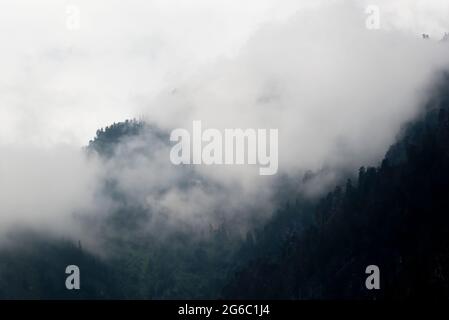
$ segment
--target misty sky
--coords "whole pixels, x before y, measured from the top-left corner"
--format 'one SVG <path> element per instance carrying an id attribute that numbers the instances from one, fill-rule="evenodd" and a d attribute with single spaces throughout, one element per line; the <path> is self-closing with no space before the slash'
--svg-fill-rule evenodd
<path id="1" fill-rule="evenodd" d="M 48 0 L 41 1 L 25 0 L 6 0 L 1 2 L 0 21 L 1 57 L 0 66 L 2 73 L 0 85 L 0 117 L 3 123 L 0 129 L 0 144 L 18 143 L 29 145 L 46 146 L 61 143 L 84 145 L 92 138 L 97 128 L 128 118 L 150 115 L 154 107 L 153 100 L 162 90 L 172 90 L 181 79 L 187 80 L 201 68 L 214 63 L 218 59 L 235 57 L 251 36 L 266 25 L 287 20 L 299 10 L 309 7 L 325 7 L 336 1 L 251 0 L 237 1 L 215 0 L 190 0 L 124 1 L 108 0 L 90 1 L 76 0 L 70 1 Z M 374 0 L 370 1 L 357 1 L 360 13 L 364 14 L 365 4 L 379 4 L 381 9 L 381 27 L 418 34 L 425 32 L 436 38 L 440 37 L 448 30 L 449 2 L 444 0 Z M 79 29 L 72 30 L 66 27 L 73 15 L 72 7 L 79 8 L 80 20 Z"/>

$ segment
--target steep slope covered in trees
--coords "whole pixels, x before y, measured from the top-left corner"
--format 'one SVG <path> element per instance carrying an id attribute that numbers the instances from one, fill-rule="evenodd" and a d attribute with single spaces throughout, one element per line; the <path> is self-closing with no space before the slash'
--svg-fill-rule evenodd
<path id="1" fill-rule="evenodd" d="M 405 128 L 399 140 L 390 149 L 379 167 L 360 168 L 358 178 L 336 188 L 318 200 L 311 200 L 295 194 L 282 195 L 283 198 L 294 199 L 280 208 L 264 226 L 249 230 L 245 239 L 229 235 L 230 224 L 211 227 L 207 235 L 197 236 L 190 229 L 180 228 L 162 237 L 154 231 L 149 232 L 143 228 L 152 215 L 151 211 L 131 202 L 115 188 L 113 178 L 104 182 L 104 193 L 114 199 L 116 206 L 106 216 L 93 221 L 84 221 L 86 225 L 100 224 L 98 239 L 110 250 L 102 259 L 85 250 L 77 243 L 28 231 L 11 232 L 11 244 L 0 247 L 0 298 L 143 298 L 158 299 L 181 298 L 255 298 L 318 299 L 339 298 L 373 299 L 404 298 L 448 298 L 449 291 L 449 84 L 445 86 L 436 94 L 421 117 Z M 127 121 L 99 130 L 95 139 L 91 141 L 87 150 L 98 153 L 106 162 L 116 155 L 116 147 L 146 131 L 154 143 L 168 143 L 168 135 L 154 127 L 135 121 Z M 78 264 L 82 270 L 81 291 L 65 290 L 65 267 L 70 264 Z M 372 264 L 380 266 L 381 290 L 368 291 L 365 287 L 365 267 Z"/>
<path id="2" fill-rule="evenodd" d="M 357 183 L 347 181 L 346 185 L 337 187 L 310 209 L 297 204 L 282 211 L 278 215 L 300 216 L 309 215 L 312 222 L 303 230 L 291 225 L 287 230 L 272 230 L 276 220 L 260 231 L 261 245 L 253 244 L 253 257 L 244 265 L 234 269 L 232 279 L 223 292 L 227 298 L 284 298 L 289 299 L 368 298 L 372 299 L 435 298 L 447 298 L 449 294 L 449 86 L 445 86 L 429 104 L 424 115 L 404 130 L 403 136 L 389 151 L 379 167 L 360 168 Z M 381 276 L 381 290 L 370 290 L 365 289 L 365 268 L 369 265 L 379 265 Z M 266 238 L 274 239 L 272 235 L 280 231 L 284 236 L 275 244 L 279 250 L 266 250 Z"/>

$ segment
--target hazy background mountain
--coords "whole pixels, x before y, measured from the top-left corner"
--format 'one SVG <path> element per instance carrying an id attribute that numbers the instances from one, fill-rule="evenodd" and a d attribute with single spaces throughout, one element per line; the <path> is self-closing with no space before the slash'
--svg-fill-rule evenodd
<path id="1" fill-rule="evenodd" d="M 125 6 L 120 1 L 79 1 L 70 6 L 51 0 L 38 3 L 22 0 L 5 2 L 0 13 L 0 38 L 5 40 L 0 62 L 5 78 L 0 84 L 0 269 L 3 297 L 40 297 L 203 298 L 252 296 L 298 298 L 360 297 L 367 297 L 358 286 L 360 266 L 374 260 L 396 275 L 385 283 L 396 291 L 385 291 L 381 297 L 412 297 L 428 287 L 438 296 L 445 296 L 445 225 L 446 165 L 445 132 L 449 47 L 443 38 L 448 29 L 448 1 L 298 1 L 249 0 L 239 5 L 199 0 L 186 5 L 178 1 L 132 1 Z M 260 176 L 254 166 L 174 166 L 170 161 L 169 132 L 178 127 L 190 129 L 193 120 L 201 120 L 205 128 L 279 128 L 279 173 L 273 177 Z M 83 291 L 79 294 L 65 291 L 63 265 L 81 264 Z M 367 4 L 380 8 L 380 29 L 367 29 Z M 78 12 L 80 25 L 74 29 L 66 24 Z M 431 214 L 435 214 L 423 226 L 420 219 Z M 416 244 L 417 233 L 424 238 Z M 431 35 L 425 41 L 420 34 Z M 435 240 L 439 247 L 430 249 Z M 421 251 L 410 249 L 417 244 Z"/>
<path id="2" fill-rule="evenodd" d="M 170 226 L 170 221 L 155 217 L 152 209 L 140 207 L 120 191 L 113 179 L 104 180 L 103 193 L 115 203 L 115 208 L 104 216 L 79 216 L 80 223 L 95 232 L 102 251 L 93 254 L 83 248 L 83 238 L 76 242 L 24 230 L 17 230 L 8 234 L 9 245 L 0 250 L 0 266 L 1 296 L 7 298 L 220 298 L 285 298 L 289 299 L 360 298 L 446 298 L 448 293 L 449 257 L 447 253 L 449 227 L 447 201 L 449 174 L 449 80 L 446 80 L 426 106 L 426 111 L 415 121 L 406 125 L 399 140 L 391 146 L 383 161 L 376 167 L 361 167 L 357 178 L 345 182 L 323 197 L 312 199 L 290 189 L 289 201 L 284 203 L 266 223 L 255 224 L 243 235 L 238 221 L 224 220 L 203 230 L 187 225 Z M 98 154 L 108 162 L 125 145 L 144 132 L 157 140 L 165 135 L 154 127 L 141 122 L 128 121 L 100 130 L 85 152 Z M 77 263 L 82 271 L 82 288 L 79 292 L 67 291 L 64 285 L 64 266 Z M 371 292 L 364 289 L 365 267 L 371 264 L 379 265 L 382 271 L 382 290 Z M 136 148 L 135 152 L 148 152 L 148 148 Z"/>

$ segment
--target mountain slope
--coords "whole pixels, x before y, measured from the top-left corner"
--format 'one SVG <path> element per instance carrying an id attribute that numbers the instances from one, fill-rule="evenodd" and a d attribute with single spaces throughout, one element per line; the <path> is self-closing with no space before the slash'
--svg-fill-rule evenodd
<path id="1" fill-rule="evenodd" d="M 332 299 L 336 298 L 373 299 L 448 298 L 449 291 L 449 80 L 429 103 L 422 117 L 407 126 L 398 141 L 390 149 L 379 167 L 361 168 L 356 183 L 350 181 L 317 200 L 311 200 L 296 194 L 281 196 L 293 200 L 280 208 L 264 226 L 249 230 L 245 240 L 229 236 L 230 223 L 212 227 L 207 234 L 197 235 L 190 228 L 180 228 L 162 237 L 160 228 L 150 233 L 143 227 L 151 217 L 151 211 L 134 203 L 117 189 L 112 178 L 104 183 L 104 193 L 114 199 L 116 206 L 103 217 L 94 216 L 95 221 L 84 221 L 86 225 L 99 225 L 98 239 L 110 251 L 101 259 L 66 240 L 26 231 L 12 233 L 12 246 L 1 246 L 0 251 L 0 298 L 112 298 L 189 299 L 234 298 Z M 106 164 L 112 157 L 134 154 L 158 153 L 158 144 L 167 144 L 168 136 L 156 128 L 134 121 L 127 121 L 99 130 L 87 150 L 98 153 Z M 70 264 L 79 264 L 82 274 L 82 289 L 78 292 L 65 290 L 65 267 Z M 368 291 L 365 287 L 365 268 L 372 264 L 380 266 L 381 290 Z M 140 137 L 143 131 L 149 140 L 142 144 L 130 144 L 131 148 L 121 148 L 132 138 Z M 188 177 L 196 177 L 190 171 Z"/>
<path id="2" fill-rule="evenodd" d="M 449 298 L 449 86 L 447 81 L 441 91 L 428 105 L 426 113 L 406 129 L 400 141 L 391 147 L 381 165 L 376 168 L 361 168 L 356 185 L 349 180 L 345 186 L 338 187 L 320 200 L 312 209 L 304 209 L 302 205 L 286 209 L 279 214 L 304 215 L 307 211 L 312 222 L 305 231 L 291 226 L 287 230 L 277 229 L 284 235 L 282 240 L 276 243 L 278 250 L 274 252 L 265 249 L 264 240 L 259 247 L 256 242 L 251 259 L 244 257 L 248 262 L 233 271 L 232 279 L 223 292 L 226 298 L 240 298 L 332 299 L 339 298 L 399 299 L 412 298 Z M 379 265 L 381 276 L 381 290 L 366 290 L 365 285 L 365 268 L 369 265 Z M 263 229 L 258 237 L 267 238 Z"/>

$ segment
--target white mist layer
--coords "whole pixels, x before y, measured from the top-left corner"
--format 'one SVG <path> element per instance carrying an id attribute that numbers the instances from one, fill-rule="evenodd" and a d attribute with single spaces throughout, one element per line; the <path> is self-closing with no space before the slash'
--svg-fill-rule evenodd
<path id="1" fill-rule="evenodd" d="M 449 61 L 449 46 L 440 42 L 424 41 L 420 37 L 398 32 L 365 29 L 365 14 L 354 6 L 335 5 L 324 9 L 304 11 L 283 24 L 268 25 L 254 35 L 236 58 L 221 61 L 203 70 L 186 82 L 182 82 L 150 104 L 148 118 L 167 127 L 192 128 L 192 120 L 202 120 L 204 128 L 279 128 L 279 169 L 281 173 L 290 174 L 297 171 L 318 170 L 328 167 L 353 169 L 362 165 L 374 165 L 382 158 L 388 146 L 392 144 L 401 126 L 417 114 L 427 96 L 427 91 L 437 80 L 441 71 L 447 68 Z M 218 179 L 242 179 L 241 173 L 234 175 L 225 167 L 217 171 Z"/>
<path id="2" fill-rule="evenodd" d="M 100 5 L 81 4 L 84 19 L 79 33 L 69 33 L 64 29 L 53 29 L 55 25 L 64 25 L 64 15 L 54 16 L 63 7 L 45 6 L 43 16 L 31 17 L 32 9 L 18 19 L 1 19 L 19 25 L 29 17 L 38 30 L 18 30 L 22 40 L 7 45 L 0 62 L 6 78 L 0 84 L 0 115 L 5 123 L 0 128 L 0 232 L 17 225 L 67 234 L 83 234 L 76 218 L 78 214 L 103 215 L 114 209 L 114 202 L 101 194 L 102 178 L 116 179 L 118 190 L 134 203 L 152 212 L 156 220 L 163 219 L 172 226 L 185 224 L 203 229 L 209 225 L 233 219 L 244 229 L 252 220 L 268 216 L 274 208 L 277 178 L 286 176 L 295 179 L 308 170 L 325 172 L 303 186 L 298 181 L 297 190 L 315 194 L 334 183 L 341 170 L 355 171 L 361 165 L 376 165 L 393 142 L 402 125 L 416 116 L 427 97 L 428 90 L 449 64 L 449 45 L 432 40 L 424 41 L 415 31 L 422 28 L 441 33 L 445 25 L 423 17 L 412 27 L 403 27 L 408 19 L 386 2 L 380 2 L 385 10 L 380 31 L 365 29 L 364 6 L 323 1 L 294 15 L 290 9 L 273 19 L 266 18 L 270 3 L 257 7 L 259 14 L 250 18 L 251 9 L 244 13 L 234 6 L 208 34 L 210 20 L 194 23 L 208 5 L 202 2 L 194 9 L 182 7 L 180 17 L 163 5 L 140 10 L 138 5 L 121 6 L 116 2 Z M 146 135 L 130 141 L 107 163 L 99 164 L 94 160 L 86 160 L 81 150 L 57 145 L 64 141 L 76 146 L 100 126 L 142 114 L 150 121 L 168 130 L 175 128 L 191 129 L 192 120 L 201 120 L 205 128 L 246 128 L 279 129 L 279 174 L 274 177 L 261 177 L 254 166 L 196 166 L 192 176 L 189 168 L 174 167 L 169 158 L 168 146 L 151 144 Z M 132 156 L 128 151 L 137 145 L 156 147 L 157 152 L 150 156 Z M 237 26 L 232 27 L 232 15 L 240 13 Z M 426 16 L 434 18 L 434 12 L 447 7 L 443 4 Z M 22 9 L 10 3 L 12 13 Z M 192 34 L 183 33 L 191 23 Z M 219 10 L 209 8 L 216 16 L 220 17 Z M 163 231 L 149 226 L 152 232 Z M 403 4 L 406 13 L 411 7 Z M 153 20 L 143 14 L 150 12 Z M 109 14 L 100 15 L 106 8 Z M 161 21 L 160 14 L 169 21 Z"/>

